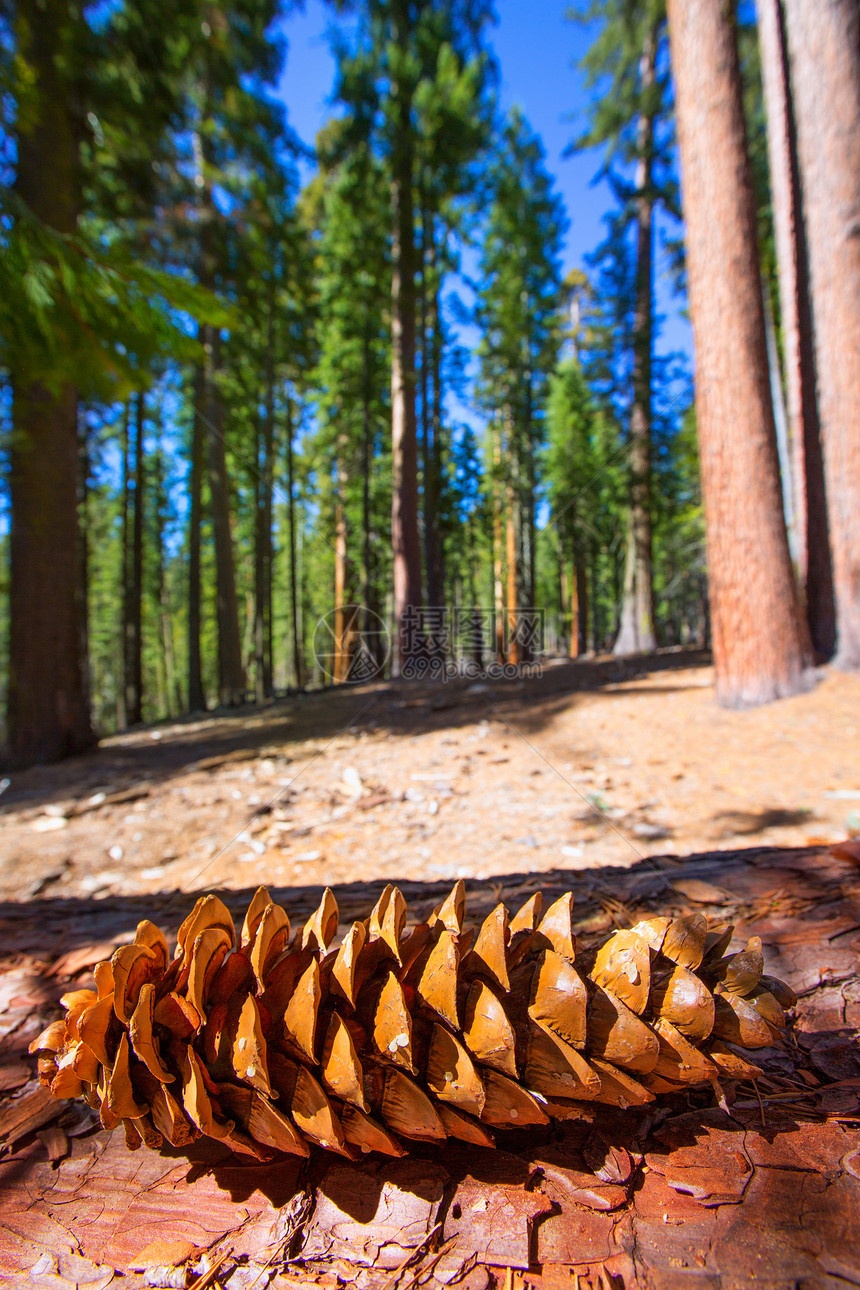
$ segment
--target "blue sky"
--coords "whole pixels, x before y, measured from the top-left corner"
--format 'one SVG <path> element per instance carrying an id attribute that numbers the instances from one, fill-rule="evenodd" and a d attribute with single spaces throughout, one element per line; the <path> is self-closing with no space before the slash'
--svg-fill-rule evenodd
<path id="1" fill-rule="evenodd" d="M 569 0 L 495 0 L 499 21 L 489 36 L 500 66 L 502 107 L 519 105 L 545 145 L 548 169 L 554 175 L 570 221 L 563 268 L 584 267 L 584 257 L 603 239 L 603 216 L 614 204 L 606 184 L 592 184 L 602 156 L 594 151 L 564 159 L 563 152 L 582 121 L 588 101 L 582 77 L 574 65 L 588 47 L 589 33 L 563 17 Z M 325 33 L 333 11 L 319 0 L 306 0 L 304 11 L 289 18 L 283 28 L 290 47 L 280 93 L 287 106 L 290 123 L 304 141 L 310 144 L 331 110 L 328 103 L 333 86 L 334 66 Z M 658 310 L 666 318 L 657 347 L 658 352 L 679 351 L 691 353 L 691 332 L 673 299 L 662 268 L 666 261 L 656 243 L 656 289 Z"/>

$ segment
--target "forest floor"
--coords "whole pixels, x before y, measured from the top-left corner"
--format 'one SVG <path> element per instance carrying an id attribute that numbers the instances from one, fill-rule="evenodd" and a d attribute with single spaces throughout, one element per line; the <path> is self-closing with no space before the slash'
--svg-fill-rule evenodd
<path id="1" fill-rule="evenodd" d="M 759 845 L 797 846 L 827 843 L 860 831 L 860 677 L 825 671 L 812 692 L 751 711 L 729 712 L 715 706 L 712 670 L 702 654 L 669 652 L 647 659 L 550 662 L 541 677 L 515 682 L 384 683 L 297 695 L 271 705 L 161 724 L 106 739 L 94 754 L 15 775 L 0 798 L 0 899 L 129 895 L 211 889 L 349 883 L 364 880 L 480 880 L 511 873 L 631 865 L 643 857 Z"/>
<path id="2" fill-rule="evenodd" d="M 786 1290 L 860 1287 L 860 842 L 840 843 L 860 827 L 860 678 L 827 671 L 809 694 L 749 712 L 718 710 L 707 659 L 690 651 L 642 659 L 557 662 L 529 682 L 374 685 L 296 696 L 270 706 L 158 725 L 107 740 L 89 756 L 13 776 L 0 797 L 0 1290 L 54 1290 L 202 1286 L 234 1290 L 401 1290 L 449 1285 L 455 1290 Z M 786 1040 L 754 1054 L 764 1073 L 753 1083 L 729 1083 L 719 1107 L 709 1087 L 629 1110 L 597 1106 L 580 1120 L 506 1136 L 498 1150 L 414 1144 L 407 1158 L 344 1160 L 327 1152 L 260 1165 L 237 1159 L 208 1138 L 185 1149 L 127 1151 L 122 1132 L 107 1133 L 86 1103 L 60 1101 L 39 1085 L 27 1046 L 56 1015 L 59 994 L 91 984 L 91 968 L 151 917 L 171 936 L 201 890 L 219 889 L 237 920 L 258 883 L 268 883 L 297 928 L 315 909 L 323 882 L 335 886 L 342 924 L 367 915 L 387 879 L 401 884 L 413 918 L 425 918 L 458 876 L 467 877 L 468 919 L 481 921 L 500 899 L 513 911 L 540 887 L 549 901 L 573 889 L 575 936 L 585 947 L 644 916 L 704 911 L 711 920 L 736 924 L 736 949 L 753 933 L 763 938 L 767 967 L 800 996 Z"/>

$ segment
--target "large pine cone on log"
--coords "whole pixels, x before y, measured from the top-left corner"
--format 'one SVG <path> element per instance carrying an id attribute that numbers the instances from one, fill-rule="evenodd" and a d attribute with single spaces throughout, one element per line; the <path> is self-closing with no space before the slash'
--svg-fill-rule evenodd
<path id="1" fill-rule="evenodd" d="M 252 899 L 237 944 L 232 916 L 218 896 L 202 897 L 180 928 L 172 961 L 164 935 L 148 920 L 139 924 L 135 940 L 95 967 L 96 990 L 76 990 L 62 997 L 65 1014 L 33 1042 L 42 1082 L 58 1097 L 86 1096 L 107 1129 L 124 1123 L 128 1145 L 185 1145 L 201 1133 L 260 1160 L 282 1151 L 305 1156 L 313 1144 L 351 1157 L 370 1150 L 400 1157 L 404 1140 L 440 1141 L 449 1137 L 494 1146 L 494 1130 L 589 1117 L 589 1103 L 634 1106 L 685 1087 L 761 1073 L 734 1050 L 768 1046 L 785 1025 L 784 1009 L 796 1002 L 788 986 L 763 975 L 761 941 L 753 937 L 742 952 L 725 957 L 733 928 L 709 931 L 703 915 L 652 918 L 611 936 L 597 952 L 577 952 L 572 926 L 573 895 L 562 896 L 544 914 L 538 893 L 511 919 L 501 903 L 478 928 L 464 928 L 464 887 L 460 882 L 427 921 L 406 932 L 407 906 L 400 891 L 387 887 L 366 921 L 354 922 L 337 950 L 338 906 L 328 889 L 310 920 L 291 939 L 288 915 L 261 887 Z"/>

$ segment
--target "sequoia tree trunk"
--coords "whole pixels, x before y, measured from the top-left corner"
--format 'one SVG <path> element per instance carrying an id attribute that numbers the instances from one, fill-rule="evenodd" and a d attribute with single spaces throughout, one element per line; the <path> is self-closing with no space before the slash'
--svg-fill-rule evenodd
<path id="1" fill-rule="evenodd" d="M 805 601 L 807 622 L 817 660 L 826 661 L 835 650 L 836 623 L 816 379 L 805 216 L 802 204 L 794 105 L 790 81 L 782 0 L 757 0 L 758 28 L 767 121 L 768 153 L 775 241 L 776 245 L 787 413 L 793 475 L 797 566 Z"/>
<path id="2" fill-rule="evenodd" d="M 722 705 L 736 707 L 762 703 L 806 689 L 808 654 L 786 537 L 769 382 L 757 248 L 754 199 L 746 144 L 739 66 L 733 26 L 725 0 L 668 0 L 672 60 L 675 79 L 691 310 L 697 366 L 696 393 L 708 559 L 717 698 Z"/>
<path id="3" fill-rule="evenodd" d="M 846 668 L 860 668 L 860 435 L 857 428 L 860 403 L 860 14 L 856 0 L 784 0 L 808 249 L 818 391 L 837 626 L 835 663 Z"/>
<path id="4" fill-rule="evenodd" d="M 10 536 L 8 730 L 9 759 L 12 766 L 52 761 L 84 751 L 95 743 L 87 696 L 86 661 L 82 654 L 84 608 L 78 589 L 78 448 L 77 395 L 70 381 L 51 382 L 49 374 L 31 372 L 15 362 L 13 353 L 12 433 L 9 442 Z M 31 76 L 27 111 L 18 118 L 16 192 L 38 220 L 63 235 L 75 231 L 80 207 L 79 151 L 69 67 L 74 22 L 63 0 L 48 0 L 42 5 L 28 0 L 18 6 L 20 54 Z"/>

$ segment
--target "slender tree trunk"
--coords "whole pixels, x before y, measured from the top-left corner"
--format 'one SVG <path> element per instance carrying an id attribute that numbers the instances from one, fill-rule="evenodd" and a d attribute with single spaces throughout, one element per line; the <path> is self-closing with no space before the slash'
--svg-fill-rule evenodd
<path id="1" fill-rule="evenodd" d="M 436 281 L 436 255 L 433 214 L 425 201 L 422 206 L 421 291 L 421 386 L 425 560 L 428 605 L 443 606 L 445 601 L 442 539 L 440 530 L 441 472 L 442 466 L 440 321 Z"/>
<path id="2" fill-rule="evenodd" d="M 569 626 L 568 641 L 568 657 L 574 659 L 578 656 L 580 628 L 579 624 L 577 590 L 573 560 L 563 565 L 564 606 L 568 613 Z"/>
<path id="3" fill-rule="evenodd" d="M 259 705 L 272 695 L 271 619 L 272 615 L 271 595 L 273 546 L 272 521 L 274 418 L 274 274 L 269 280 L 269 290 L 264 381 L 264 414 L 262 426 L 257 423 L 257 444 L 255 481 L 254 623 L 255 699 Z"/>
<path id="4" fill-rule="evenodd" d="M 517 489 L 518 479 L 512 478 L 511 465 L 517 462 L 509 413 L 506 419 L 508 423 L 507 452 L 509 462 L 506 479 L 505 502 L 505 553 L 507 632 L 507 652 L 506 659 L 510 664 L 520 663 L 518 622 L 520 571 L 518 544 L 518 525 Z"/>
<path id="5" fill-rule="evenodd" d="M 288 393 L 285 402 L 288 498 L 288 520 L 290 563 L 290 585 L 293 669 L 296 686 L 301 690 L 304 685 L 304 661 L 300 638 L 298 603 L 299 599 L 297 554 L 296 549 L 295 502 L 292 403 Z"/>
<path id="6" fill-rule="evenodd" d="M 443 424 L 443 400 L 442 363 L 444 339 L 436 265 L 435 239 L 432 244 L 432 263 L 434 286 L 430 317 L 431 333 L 432 401 L 432 478 L 434 522 L 435 526 L 431 566 L 432 589 L 433 593 L 431 603 L 444 605 L 446 575 L 445 544 L 441 526 L 440 507 L 442 502 L 446 446 Z"/>
<path id="7" fill-rule="evenodd" d="M 524 551 L 523 570 L 523 600 L 527 609 L 534 609 L 536 600 L 536 508 L 537 482 L 535 452 L 533 437 L 532 376 L 528 370 L 525 376 L 525 414 L 522 438 L 526 457 L 524 474 L 525 478 L 525 495 L 521 510 L 525 512 L 525 525 L 521 524 Z M 528 661 L 532 656 L 531 646 L 521 643 L 520 661 Z"/>
<path id="8" fill-rule="evenodd" d="M 77 395 L 71 384 L 53 385 L 15 362 L 13 352 L 13 428 L 9 446 L 10 534 L 8 736 L 10 762 L 14 766 L 51 761 L 86 750 L 96 742 L 88 706 L 78 578 L 78 448 Z M 23 1 L 17 11 L 21 55 L 32 74 L 27 111 L 18 122 L 16 192 L 39 220 L 60 233 L 73 233 L 81 205 L 78 142 L 73 114 L 74 97 L 67 73 L 74 23 L 63 0 Z"/>
<path id="9" fill-rule="evenodd" d="M 77 411 L 78 441 L 78 581 L 77 591 L 80 614 L 80 646 L 87 706 L 91 708 L 91 691 L 89 654 L 90 548 L 89 512 L 90 454 L 87 419 L 84 407 L 79 404 Z"/>
<path id="10" fill-rule="evenodd" d="M 576 540 L 574 544 L 573 570 L 576 605 L 576 641 L 571 634 L 571 653 L 575 656 L 587 654 L 588 626 L 588 582 L 585 555 L 581 541 Z"/>
<path id="11" fill-rule="evenodd" d="M 346 506 L 346 493 L 348 474 L 344 458 L 348 447 L 345 435 L 338 435 L 335 469 L 335 538 L 334 597 L 335 605 L 334 654 L 332 677 L 336 685 L 348 680 L 350 667 L 349 644 L 352 630 L 355 607 L 350 603 L 348 565 L 348 530 Z"/>
<path id="12" fill-rule="evenodd" d="M 429 358 L 430 354 L 428 323 L 428 213 L 424 199 L 422 182 L 421 223 L 421 238 L 418 255 L 419 309 L 419 333 L 420 369 L 419 373 L 421 422 L 422 508 L 424 548 L 424 564 L 429 605 L 435 605 L 439 603 L 432 573 L 436 520 L 433 495 L 431 419 Z"/>
<path id="13" fill-rule="evenodd" d="M 421 556 L 418 522 L 418 494 L 415 389 L 415 258 L 412 179 L 413 169 L 413 147 L 411 114 L 411 94 L 404 78 L 394 85 L 395 135 L 392 188 L 393 220 L 392 255 L 392 356 L 391 366 L 393 487 L 392 494 L 392 534 L 395 632 L 396 642 L 395 671 L 399 670 L 422 649 L 414 619 L 422 607 Z M 408 51 L 409 0 L 396 0 L 394 41 L 404 54 Z"/>
<path id="14" fill-rule="evenodd" d="M 377 634 L 371 631 L 370 613 L 375 612 L 376 596 L 374 585 L 372 558 L 372 528 L 370 478 L 373 456 L 373 440 L 371 407 L 372 397 L 370 362 L 370 335 L 366 316 L 363 334 L 362 380 L 362 445 L 363 467 L 362 490 L 362 594 L 365 618 L 363 625 L 366 640 L 378 640 Z"/>
<path id="15" fill-rule="evenodd" d="M 156 590 L 158 605 L 161 652 L 164 661 L 166 712 L 170 717 L 182 710 L 182 697 L 178 678 L 165 565 L 165 520 L 167 509 L 164 451 L 161 435 L 163 428 L 163 408 L 159 420 L 159 440 L 156 447 L 154 480 L 156 529 L 155 536 L 156 571 Z"/>
<path id="16" fill-rule="evenodd" d="M 784 0 L 808 247 L 818 391 L 837 622 L 836 663 L 845 668 L 860 668 L 860 439 L 857 416 L 860 405 L 860 14 L 856 0 L 818 0 L 814 3 Z"/>
<path id="17" fill-rule="evenodd" d="M 739 68 L 733 27 L 724 0 L 668 0 L 686 224 L 690 300 L 697 364 L 697 405 L 718 702 L 735 707 L 765 702 L 806 689 L 808 655 L 786 538 L 767 363 L 752 184 L 747 154 Z"/>
<path id="18" fill-rule="evenodd" d="M 783 511 L 792 562 L 796 564 L 796 529 L 793 482 L 793 467 L 790 454 L 786 408 L 783 394 L 770 282 L 763 275 L 761 284 L 768 368 L 783 502 Z"/>
<path id="19" fill-rule="evenodd" d="M 596 544 L 592 542 L 590 550 L 590 569 L 592 616 L 592 647 L 595 655 L 602 649 L 602 609 L 598 594 L 598 556 Z"/>
<path id="20" fill-rule="evenodd" d="M 767 121 L 768 152 L 778 275 L 788 425 L 794 489 L 797 568 L 804 593 L 807 620 L 817 660 L 826 661 L 835 650 L 836 623 L 816 380 L 806 227 L 802 204 L 794 105 L 791 91 L 782 0 L 757 0 L 758 26 Z"/>
<path id="21" fill-rule="evenodd" d="M 130 402 L 124 404 L 120 443 L 121 453 L 121 562 L 118 592 L 121 607 L 120 642 L 120 683 L 117 688 L 117 728 L 122 730 L 128 726 L 130 680 L 131 602 L 132 597 L 131 576 L 131 531 L 132 525 L 130 443 Z"/>
<path id="22" fill-rule="evenodd" d="M 130 558 L 128 569 L 128 616 L 126 621 L 128 670 L 126 680 L 126 721 L 129 726 L 140 724 L 142 720 L 142 609 L 143 561 L 144 450 L 145 395 L 139 390 L 136 400 L 134 449 L 134 487 L 132 495 L 132 526 Z"/>
<path id="23" fill-rule="evenodd" d="M 503 483 L 502 466 L 501 428 L 498 422 L 492 431 L 494 442 L 494 467 L 492 485 L 493 523 L 493 593 L 495 650 L 497 662 L 506 662 L 505 645 L 505 599 L 504 580 L 503 508 L 502 495 Z"/>
<path id="24" fill-rule="evenodd" d="M 257 468 L 254 474 L 254 594 L 253 617 L 255 676 L 255 700 L 258 705 L 264 703 L 266 698 L 265 662 L 266 640 L 265 504 L 266 478 L 264 469 L 265 453 L 263 446 L 263 428 L 258 417 L 255 426 L 255 464 Z"/>
<path id="25" fill-rule="evenodd" d="M 651 523 L 651 380 L 653 313 L 653 272 L 652 268 L 653 214 L 652 182 L 653 116 L 643 113 L 637 125 L 636 220 L 637 251 L 636 268 L 636 300 L 633 324 L 633 397 L 630 426 L 631 444 L 629 455 L 630 493 L 621 622 L 613 651 L 620 655 L 653 651 L 655 647 Z M 646 93 L 653 90 L 655 79 L 656 34 L 652 29 L 647 38 L 639 63 L 640 89 Z"/>
<path id="26" fill-rule="evenodd" d="M 243 702 L 246 682 L 242 656 L 231 519 L 230 489 L 223 432 L 223 404 L 216 382 L 219 360 L 220 339 L 215 329 L 211 329 L 208 341 L 210 374 L 207 383 L 206 411 L 210 500 L 215 550 L 218 641 L 219 700 L 223 706 L 234 706 Z"/>
<path id="27" fill-rule="evenodd" d="M 201 539 L 203 478 L 204 474 L 205 430 L 202 409 L 205 396 L 206 380 L 205 365 L 195 369 L 194 386 L 194 404 L 189 481 L 188 643 L 188 709 L 192 712 L 206 711 L 206 701 L 202 678 L 201 655 Z"/>

